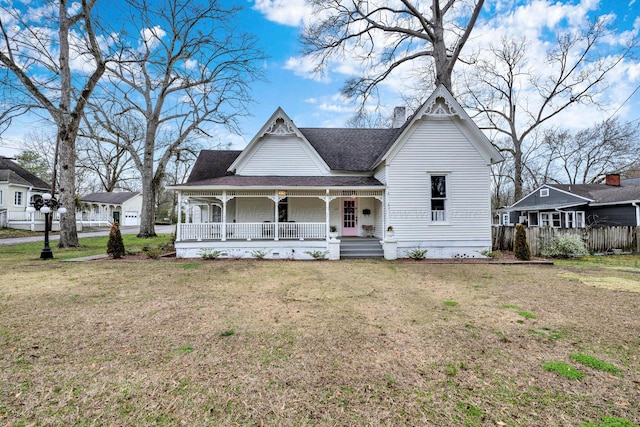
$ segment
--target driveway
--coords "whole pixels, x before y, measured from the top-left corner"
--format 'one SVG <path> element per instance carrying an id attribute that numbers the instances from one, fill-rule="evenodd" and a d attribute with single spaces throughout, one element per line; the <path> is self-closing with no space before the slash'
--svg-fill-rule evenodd
<path id="1" fill-rule="evenodd" d="M 44 237 L 43 236 L 35 236 L 15 238 L 0 239 L 0 245 L 8 245 L 43 241 Z M 79 238 L 102 236 L 108 236 L 110 231 L 106 226 L 103 230 L 87 232 L 81 232 L 77 234 Z M 172 234 L 175 230 L 175 225 L 156 225 L 155 230 L 157 234 Z M 139 226 L 132 226 L 128 227 L 121 227 L 121 234 L 137 234 L 139 231 Z M 59 240 L 59 235 L 55 234 L 50 236 L 50 241 L 55 241 Z"/>

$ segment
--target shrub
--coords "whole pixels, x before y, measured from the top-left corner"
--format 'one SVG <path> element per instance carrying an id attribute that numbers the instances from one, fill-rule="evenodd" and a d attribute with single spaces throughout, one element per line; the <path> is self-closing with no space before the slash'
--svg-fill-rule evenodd
<path id="1" fill-rule="evenodd" d="M 412 259 L 416 260 L 420 260 L 425 258 L 428 252 L 428 249 L 423 249 L 419 247 L 407 251 L 407 256 Z"/>
<path id="2" fill-rule="evenodd" d="M 146 246 L 142 249 L 148 258 L 155 259 L 159 259 L 160 257 L 165 251 L 162 247 L 156 247 L 154 248 Z"/>
<path id="3" fill-rule="evenodd" d="M 314 258 L 316 260 L 327 260 L 326 256 L 328 255 L 329 251 L 326 251 L 314 250 L 312 251 L 305 251 L 305 254 L 307 254 Z"/>
<path id="4" fill-rule="evenodd" d="M 520 260 L 529 260 L 531 256 L 530 249 L 526 239 L 526 227 L 522 224 L 517 224 L 516 226 L 514 248 L 514 253 L 516 258 Z"/>
<path id="5" fill-rule="evenodd" d="M 108 243 L 107 244 L 107 254 L 111 255 L 112 258 L 117 259 L 122 258 L 125 253 L 125 249 L 123 240 L 118 223 L 114 221 L 111 226 Z"/>
<path id="6" fill-rule="evenodd" d="M 587 251 L 586 245 L 580 236 L 575 234 L 566 234 L 562 235 L 557 235 L 552 238 L 547 247 L 542 250 L 542 255 L 547 257 L 562 258 L 567 258 L 586 255 Z"/>
<path id="7" fill-rule="evenodd" d="M 200 257 L 204 259 L 216 259 L 221 256 L 223 252 L 219 250 L 217 250 L 206 248 L 208 249 L 201 249 L 199 252 Z"/>
<path id="8" fill-rule="evenodd" d="M 251 252 L 252 257 L 253 257 L 259 260 L 263 260 L 270 252 L 270 249 L 269 251 L 265 250 L 255 250 Z"/>

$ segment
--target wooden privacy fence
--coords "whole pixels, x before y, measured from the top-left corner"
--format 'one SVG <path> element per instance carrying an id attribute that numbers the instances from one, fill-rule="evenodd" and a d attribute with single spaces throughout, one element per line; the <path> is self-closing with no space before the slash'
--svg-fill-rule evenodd
<path id="1" fill-rule="evenodd" d="M 615 248 L 625 251 L 640 252 L 640 227 L 626 226 L 613 226 L 609 227 L 599 227 L 580 229 L 565 229 L 545 227 L 526 227 L 527 238 L 532 254 L 538 256 L 549 244 L 554 236 L 569 234 L 579 235 L 585 242 L 589 251 L 594 252 L 607 252 Z M 509 226 L 497 226 L 492 228 L 492 241 L 494 250 L 512 251 L 515 232 L 515 227 Z"/>

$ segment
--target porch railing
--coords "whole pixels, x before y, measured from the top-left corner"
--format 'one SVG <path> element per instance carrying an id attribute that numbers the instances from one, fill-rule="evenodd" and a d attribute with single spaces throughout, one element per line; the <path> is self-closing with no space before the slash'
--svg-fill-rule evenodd
<path id="1" fill-rule="evenodd" d="M 277 238 L 281 240 L 318 239 L 326 239 L 326 223 L 288 223 L 230 223 L 226 224 L 226 240 L 261 240 L 273 240 Z M 180 232 L 181 240 L 222 240 L 222 223 L 186 223 L 180 225 Z"/>
<path id="2" fill-rule="evenodd" d="M 45 215 L 38 211 L 31 213 L 24 211 L 7 211 L 7 217 L 8 221 L 20 221 L 22 222 L 27 221 L 31 221 L 32 215 L 35 222 L 44 222 Z M 59 220 L 60 215 L 56 210 L 53 214 L 53 220 Z"/>

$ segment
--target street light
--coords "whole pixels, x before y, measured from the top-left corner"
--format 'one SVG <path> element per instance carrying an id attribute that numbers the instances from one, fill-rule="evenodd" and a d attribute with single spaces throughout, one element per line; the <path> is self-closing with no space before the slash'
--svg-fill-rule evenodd
<path id="1" fill-rule="evenodd" d="M 40 197 L 34 198 L 33 202 L 31 202 L 31 206 L 27 207 L 26 212 L 33 213 L 38 210 L 45 215 L 45 235 L 44 246 L 41 252 L 40 259 L 49 259 L 53 258 L 53 254 L 49 244 L 49 223 L 50 225 L 49 217 L 52 212 L 57 210 L 61 215 L 67 212 L 66 208 L 62 207 L 57 200 L 49 193 L 45 193 Z"/>

